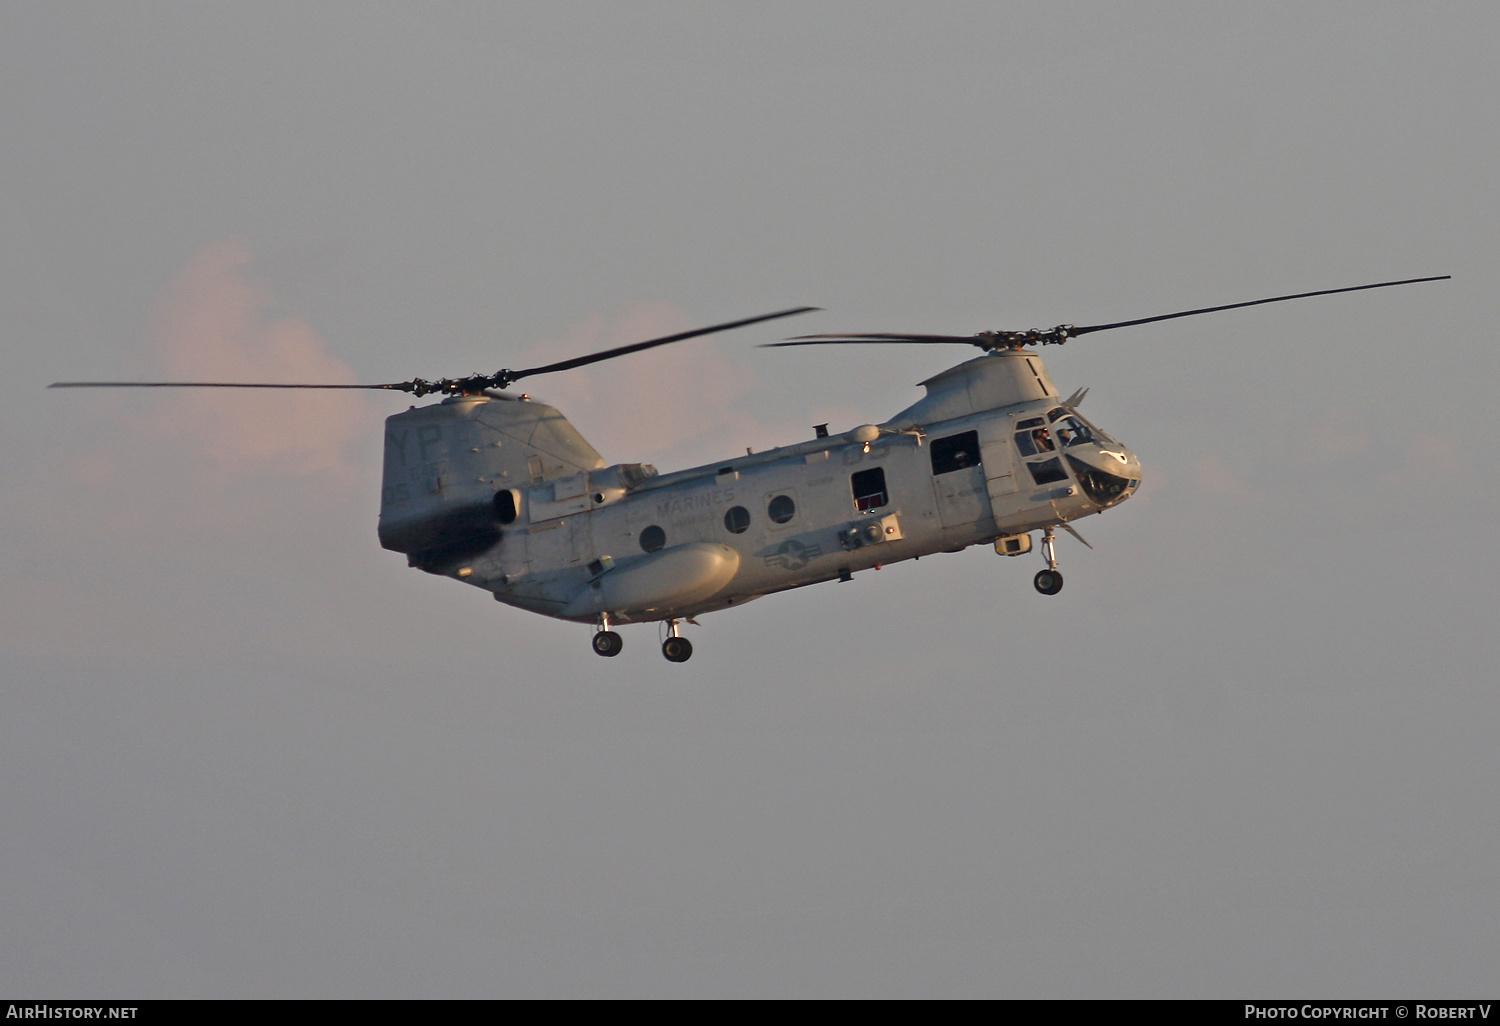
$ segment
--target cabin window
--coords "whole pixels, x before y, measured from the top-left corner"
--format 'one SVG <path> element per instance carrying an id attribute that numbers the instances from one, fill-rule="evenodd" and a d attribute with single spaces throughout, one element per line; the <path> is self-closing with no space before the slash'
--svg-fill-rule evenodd
<path id="1" fill-rule="evenodd" d="M 877 467 L 851 474 L 851 483 L 855 505 L 862 512 L 868 512 L 888 504 L 888 495 L 883 467 Z"/>
<path id="2" fill-rule="evenodd" d="M 980 465 L 980 457 L 977 430 L 936 439 L 930 445 L 931 458 L 934 476 Z"/>
<path id="3" fill-rule="evenodd" d="M 496 493 L 493 501 L 497 520 L 502 524 L 510 524 L 516 520 L 518 513 L 515 497 L 515 493 L 510 490 L 503 490 Z"/>
<path id="4" fill-rule="evenodd" d="M 777 524 L 784 524 L 788 522 L 794 517 L 796 509 L 793 499 L 785 494 L 777 496 L 770 500 L 767 507 L 767 514 L 770 520 Z"/>
<path id="5" fill-rule="evenodd" d="M 743 506 L 733 506 L 724 514 L 724 523 L 726 530 L 733 534 L 740 534 L 747 530 L 751 521 L 750 512 Z"/>
<path id="6" fill-rule="evenodd" d="M 639 536 L 640 547 L 647 553 L 655 552 L 663 548 L 666 542 L 666 536 L 662 527 L 655 525 L 651 525 L 642 530 Z"/>
<path id="7" fill-rule="evenodd" d="M 1067 474 L 1063 467 L 1060 459 L 1055 457 L 1050 459 L 1026 464 L 1037 485 L 1047 484 L 1067 479 Z"/>

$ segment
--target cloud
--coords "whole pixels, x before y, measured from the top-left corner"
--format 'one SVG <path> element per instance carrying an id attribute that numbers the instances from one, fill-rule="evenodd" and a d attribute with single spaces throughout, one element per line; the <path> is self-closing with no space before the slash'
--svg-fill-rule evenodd
<path id="1" fill-rule="evenodd" d="M 775 442 L 765 424 L 733 407 L 757 383 L 753 375 L 726 356 L 716 336 L 706 336 L 560 374 L 524 381 L 515 387 L 559 407 L 609 462 L 657 462 L 664 471 L 722 458 L 751 445 L 764 449 Z M 556 338 L 535 345 L 515 362 L 520 366 L 541 364 L 688 330 L 703 324 L 681 307 L 665 302 L 636 302 L 608 315 L 596 314 L 576 324 Z"/>
<path id="2" fill-rule="evenodd" d="M 253 253 L 243 240 L 231 239 L 205 246 L 156 299 L 151 317 L 158 358 L 168 380 L 349 384 L 357 381 L 351 366 L 331 354 L 325 341 L 304 317 L 272 314 L 276 302 L 268 287 L 253 274 Z M 241 467 L 248 465 L 298 474 L 350 469 L 349 451 L 360 438 L 377 429 L 375 414 L 365 396 L 350 392 L 203 389 L 163 396 L 152 424 L 152 431 L 172 438 L 220 464 Z"/>
<path id="3" fill-rule="evenodd" d="M 224 592 L 260 592 L 256 608 L 275 609 L 284 593 L 312 582 L 339 582 L 378 553 L 375 540 L 381 437 L 378 406 L 358 392 L 161 389 L 66 395 L 69 450 L 47 468 L 47 485 L 13 491 L 8 512 L 16 528 L 2 554 L 12 562 L 13 591 L 0 604 L 1 637 L 9 650 L 57 655 L 76 647 L 79 636 L 105 640 L 122 653 L 186 644 L 189 637 L 225 642 L 222 625 L 245 613 L 223 614 Z M 160 369 L 143 376 L 171 380 L 350 382 L 353 370 L 335 356 L 305 318 L 274 313 L 274 296 L 254 274 L 252 252 L 243 241 L 231 240 L 204 247 L 163 290 L 153 307 L 151 324 Z"/>

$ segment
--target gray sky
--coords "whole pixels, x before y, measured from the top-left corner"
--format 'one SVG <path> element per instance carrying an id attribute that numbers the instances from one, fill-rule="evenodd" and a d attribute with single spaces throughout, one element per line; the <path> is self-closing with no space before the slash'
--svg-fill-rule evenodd
<path id="1" fill-rule="evenodd" d="M 0 302 L 6 342 L 0 505 L 0 991 L 137 996 L 1474 996 L 1500 985 L 1499 751 L 1494 324 L 1499 10 L 1492 4 L 1360 3 L 7 4 L 0 16 Z M 598 660 L 583 628 L 531 616 L 407 567 L 376 544 L 380 423 L 405 397 L 46 393 L 53 379 L 190 376 L 375 381 L 487 371 L 810 302 L 827 311 L 536 382 L 610 461 L 651 460 L 666 470 L 890 416 L 960 352 L 755 349 L 804 330 L 956 332 L 1107 321 L 1280 294 L 1446 272 L 1455 281 L 1266 307 L 1091 336 L 1045 355 L 1060 389 L 1094 386 L 1084 409 L 1143 458 L 1143 494 L 1060 543 L 1068 590 L 1049 600 L 1030 588 L 1038 559 L 1002 560 L 980 549 L 895 566 L 704 618 L 690 664 L 665 664 L 651 627 L 627 628 L 621 658 Z"/>

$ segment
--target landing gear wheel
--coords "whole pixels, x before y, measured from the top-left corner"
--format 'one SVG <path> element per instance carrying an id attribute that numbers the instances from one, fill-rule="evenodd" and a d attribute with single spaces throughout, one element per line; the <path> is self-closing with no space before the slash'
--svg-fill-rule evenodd
<path id="1" fill-rule="evenodd" d="M 1036 574 L 1034 578 L 1034 585 L 1037 591 L 1045 595 L 1054 595 L 1060 592 L 1063 586 L 1063 577 L 1056 569 L 1044 569 Z"/>
<path id="2" fill-rule="evenodd" d="M 618 655 L 623 647 L 623 640 L 618 634 L 612 631 L 605 630 L 595 633 L 592 640 L 592 648 L 599 656 L 610 657 Z"/>
<path id="3" fill-rule="evenodd" d="M 662 648 L 663 654 L 668 661 L 679 663 L 688 661 L 692 654 L 692 646 L 689 640 L 683 637 L 669 637 L 664 641 Z"/>

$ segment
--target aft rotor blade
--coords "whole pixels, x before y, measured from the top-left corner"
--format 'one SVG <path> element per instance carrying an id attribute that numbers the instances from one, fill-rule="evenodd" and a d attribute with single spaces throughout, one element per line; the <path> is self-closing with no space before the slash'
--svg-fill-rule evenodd
<path id="1" fill-rule="evenodd" d="M 804 306 L 750 318 L 710 326 L 615 348 L 538 367 L 506 372 L 507 380 L 514 381 L 524 377 L 576 368 L 659 346 L 762 322 L 813 311 L 821 308 Z"/>
<path id="2" fill-rule="evenodd" d="M 208 388 L 312 389 L 362 389 L 409 390 L 410 383 L 396 383 L 369 385 L 347 384 L 265 383 L 188 382 L 55 382 L 46 387 L 55 388 L 159 387 Z"/>
<path id="3" fill-rule="evenodd" d="M 1071 326 L 1066 330 L 1069 336 L 1190 316 L 1297 299 L 1417 283 L 1451 279 L 1451 275 L 1437 276 L 1386 282 L 1359 286 L 1289 295 L 1212 307 L 1191 310 L 1125 321 L 1091 326 Z"/>
<path id="4" fill-rule="evenodd" d="M 913 334 L 830 334 L 801 336 L 792 340 L 775 343 L 763 344 L 762 347 L 784 347 L 814 345 L 845 344 L 947 344 L 957 343 L 973 345 L 982 345 L 981 341 L 974 336 L 922 335 Z"/>
<path id="5" fill-rule="evenodd" d="M 48 386 L 52 388 L 100 388 L 123 387 L 169 388 L 345 389 L 391 390 L 408 392 L 419 397 L 440 392 L 452 395 L 479 395 L 490 389 L 507 387 L 512 382 L 523 377 L 575 368 L 670 343 L 819 309 L 815 307 L 799 307 L 760 316 L 723 323 L 620 347 L 547 365 L 516 371 L 503 369 L 491 375 L 475 374 L 460 378 L 447 378 L 430 381 L 418 378 L 405 382 L 364 385 L 354 384 L 198 382 L 59 382 Z"/>

